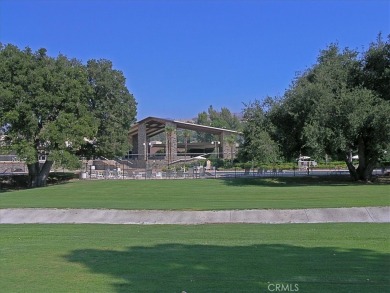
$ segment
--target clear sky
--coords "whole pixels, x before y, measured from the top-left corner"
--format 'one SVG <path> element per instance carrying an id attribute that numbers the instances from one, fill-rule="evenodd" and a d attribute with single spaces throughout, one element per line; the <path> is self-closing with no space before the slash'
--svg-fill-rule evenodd
<path id="1" fill-rule="evenodd" d="M 241 112 L 244 103 L 270 96 L 281 96 L 289 86 L 297 72 L 302 71 L 314 64 L 319 52 L 331 43 L 337 42 L 342 48 L 347 47 L 361 51 L 367 48 L 380 31 L 385 38 L 390 32 L 390 0 L 316 0 L 276 0 L 272 1 L 226 0 L 90 0 L 0 0 L 0 41 L 4 44 L 10 43 L 22 48 L 27 46 L 33 49 L 46 48 L 50 56 L 56 56 L 60 53 L 85 62 L 90 59 L 108 59 L 126 76 L 128 89 L 133 93 L 138 103 L 138 119 L 153 116 L 178 119 L 195 117 L 211 105 L 215 108 L 227 107 L 233 112 Z"/>

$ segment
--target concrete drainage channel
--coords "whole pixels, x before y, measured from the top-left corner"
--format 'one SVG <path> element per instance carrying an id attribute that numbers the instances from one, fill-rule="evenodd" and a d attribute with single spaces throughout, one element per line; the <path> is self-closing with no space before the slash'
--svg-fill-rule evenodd
<path id="1" fill-rule="evenodd" d="M 176 224 L 183 225 L 206 224 L 239 223 L 279 224 L 290 223 L 324 223 L 351 222 L 384 223 L 390 222 L 390 207 L 358 207 L 354 208 L 335 208 L 313 209 L 283 210 L 234 210 L 212 211 L 174 211 L 152 210 L 116 210 L 94 209 L 46 209 L 34 208 L 12 209 L 0 209 L 0 224 Z"/>

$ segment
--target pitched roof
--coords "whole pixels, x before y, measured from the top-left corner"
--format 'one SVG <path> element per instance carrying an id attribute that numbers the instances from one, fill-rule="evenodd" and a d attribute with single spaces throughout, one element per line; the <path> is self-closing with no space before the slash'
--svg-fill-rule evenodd
<path id="1" fill-rule="evenodd" d="M 147 127 L 146 133 L 150 137 L 165 131 L 165 124 L 170 123 L 176 124 L 177 128 L 203 132 L 214 134 L 219 134 L 223 132 L 231 134 L 239 135 L 243 133 L 236 131 L 227 129 L 208 126 L 187 122 L 180 121 L 168 119 L 155 117 L 147 117 L 133 124 L 129 131 L 130 136 L 136 135 L 138 132 L 138 126 L 143 123 L 146 123 Z"/>

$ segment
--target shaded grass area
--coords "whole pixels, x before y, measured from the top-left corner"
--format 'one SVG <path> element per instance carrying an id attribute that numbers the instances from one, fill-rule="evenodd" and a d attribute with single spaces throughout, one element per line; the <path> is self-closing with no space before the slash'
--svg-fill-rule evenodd
<path id="1" fill-rule="evenodd" d="M 0 225 L 1 271 L 0 286 L 3 292 L 206 292 L 268 292 L 269 284 L 281 284 L 299 287 L 299 292 L 389 292 L 390 286 L 388 275 L 390 268 L 389 239 L 389 224 L 349 224 L 233 225 L 167 226 L 91 225 Z"/>
<path id="2" fill-rule="evenodd" d="M 0 175 L 0 192 L 15 190 L 28 188 L 29 180 L 29 176 L 24 174 L 20 174 L 16 175 Z M 79 175 L 75 173 L 65 172 L 50 172 L 46 183 L 50 185 L 67 183 L 71 180 L 78 179 Z"/>
<path id="3" fill-rule="evenodd" d="M 337 179 L 309 177 L 305 178 L 263 178 L 257 179 L 211 180 L 122 180 L 78 181 L 42 188 L 13 191 L 0 193 L 0 208 L 98 208 L 123 209 L 203 210 L 244 209 L 289 209 L 312 208 L 349 207 L 374 206 L 389 206 L 390 200 L 389 185 L 381 184 L 364 184 L 351 182 L 345 178 Z"/>
<path id="4" fill-rule="evenodd" d="M 326 176 L 307 176 L 291 177 L 275 176 L 261 177 L 249 178 L 251 177 L 242 178 L 226 179 L 225 182 L 227 185 L 234 186 L 252 185 L 263 186 L 277 186 L 281 187 L 302 186 L 348 186 L 365 185 L 365 183 L 357 181 L 353 181 L 349 175 L 338 175 L 332 176 L 328 175 Z"/>

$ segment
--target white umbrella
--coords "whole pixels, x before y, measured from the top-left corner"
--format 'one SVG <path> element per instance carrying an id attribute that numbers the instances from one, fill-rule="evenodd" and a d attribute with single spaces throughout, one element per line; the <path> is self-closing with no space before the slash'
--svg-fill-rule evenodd
<path id="1" fill-rule="evenodd" d="M 200 155 L 201 156 L 197 156 L 193 158 L 195 159 L 201 160 L 205 160 L 208 159 L 204 157 Z"/>

